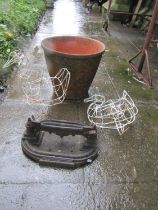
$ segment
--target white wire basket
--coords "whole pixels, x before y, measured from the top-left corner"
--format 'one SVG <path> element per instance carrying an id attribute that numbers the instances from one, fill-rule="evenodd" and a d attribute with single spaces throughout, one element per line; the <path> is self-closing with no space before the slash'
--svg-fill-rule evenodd
<path id="1" fill-rule="evenodd" d="M 117 129 L 120 135 L 124 133 L 126 130 L 128 125 L 134 122 L 137 114 L 138 110 L 133 101 L 127 92 L 124 89 L 122 97 L 118 98 L 119 99 L 105 101 L 105 97 L 102 95 L 94 95 L 89 98 L 85 99 L 85 102 L 91 102 L 87 110 L 87 115 L 89 120 L 91 124 L 98 126 L 96 127 L 111 129 Z"/>

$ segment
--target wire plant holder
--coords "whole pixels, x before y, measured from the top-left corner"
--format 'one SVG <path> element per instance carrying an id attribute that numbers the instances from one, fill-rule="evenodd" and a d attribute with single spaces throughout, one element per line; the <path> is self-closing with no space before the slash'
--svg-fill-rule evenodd
<path id="1" fill-rule="evenodd" d="M 70 80 L 70 72 L 66 69 L 68 68 L 63 68 L 59 70 L 55 77 L 52 77 L 50 78 L 52 83 L 54 92 L 53 99 L 53 105 L 59 104 L 63 102 L 65 99 L 66 95 Z"/>
<path id="2" fill-rule="evenodd" d="M 138 110 L 133 101 L 127 92 L 124 89 L 122 97 L 118 99 L 105 101 L 105 97 L 101 95 L 95 95 L 85 99 L 85 102 L 91 102 L 87 110 L 87 115 L 89 120 L 91 124 L 98 126 L 96 127 L 112 129 L 117 129 L 120 135 L 122 135 L 126 130 L 128 125 L 134 122 L 136 116 L 138 112 Z"/>
<path id="3" fill-rule="evenodd" d="M 19 69 L 21 69 L 18 73 L 19 78 L 24 79 L 22 80 L 26 80 L 30 78 L 31 78 L 32 71 L 30 71 L 29 64 L 29 60 L 25 55 L 25 60 L 23 60 L 20 64 Z"/>
<path id="4" fill-rule="evenodd" d="M 126 90 L 124 90 L 122 96 L 119 96 L 117 89 L 114 84 L 112 79 L 109 74 L 107 70 L 105 72 L 108 79 L 107 80 L 110 85 L 117 96 L 116 99 L 111 99 L 106 100 L 104 95 L 100 93 L 99 89 L 97 88 L 90 93 L 91 95 L 90 97 L 85 99 L 84 102 L 87 103 L 91 102 L 90 103 L 87 110 L 87 116 L 89 121 L 92 125 L 96 125 L 96 127 L 100 128 L 113 129 L 117 130 L 120 135 L 121 135 L 128 129 L 128 125 L 132 124 L 135 120 L 138 113 L 138 110 L 132 99 L 129 95 Z M 102 77 L 103 79 L 103 74 Z M 106 85 L 106 80 L 105 83 Z"/>
<path id="5" fill-rule="evenodd" d="M 27 74 L 31 76 L 27 78 L 23 75 L 24 81 L 25 81 L 23 85 L 23 92 L 25 96 L 26 100 L 26 101 L 29 105 L 34 104 L 46 106 L 51 106 L 56 105 L 62 103 L 65 99 L 67 91 L 69 85 L 70 77 L 70 72 L 65 68 L 61 68 L 54 77 L 46 77 L 42 75 L 41 77 L 37 79 L 31 80 L 32 75 L 31 74 Z M 53 92 L 53 96 L 50 98 L 52 99 L 47 99 L 46 100 L 45 95 L 48 95 L 48 93 L 52 95 L 52 94 Z M 49 89 L 47 83 L 48 85 L 50 81 L 52 83 L 52 87 L 51 92 Z M 44 93 L 48 92 L 47 93 L 47 94 Z"/>
<path id="6" fill-rule="evenodd" d="M 40 95 L 41 90 L 42 78 L 38 79 L 32 81 L 26 80 L 23 85 L 22 88 L 24 94 L 26 99 L 27 104 L 32 105 L 30 104 L 40 103 L 40 104 L 42 103 L 41 98 L 41 93 Z"/>

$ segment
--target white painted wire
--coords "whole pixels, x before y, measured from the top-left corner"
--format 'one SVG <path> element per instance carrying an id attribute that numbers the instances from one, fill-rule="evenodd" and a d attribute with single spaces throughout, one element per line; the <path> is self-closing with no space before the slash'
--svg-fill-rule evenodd
<path id="1" fill-rule="evenodd" d="M 11 65 L 16 64 L 20 65 L 20 64 L 22 60 L 23 55 L 22 55 L 20 51 L 14 51 L 10 53 L 7 60 L 3 66 L 2 68 L 4 69 L 10 67 Z"/>
<path id="2" fill-rule="evenodd" d="M 20 64 L 20 68 L 19 66 L 20 72 L 19 70 L 18 75 L 20 78 L 25 80 L 31 78 L 32 71 L 30 71 L 29 65 L 29 61 L 28 57 L 25 56 L 25 61 L 23 58 L 23 60 Z"/>
<path id="3" fill-rule="evenodd" d="M 124 133 L 126 130 L 128 125 L 134 122 L 136 116 L 138 112 L 138 110 L 133 101 L 127 92 L 124 89 L 122 97 L 118 99 L 105 101 L 105 97 L 101 95 L 94 95 L 84 101 L 87 102 L 91 102 L 87 110 L 87 115 L 90 122 L 98 127 L 103 128 L 113 129 L 117 129 L 120 135 Z"/>
<path id="4" fill-rule="evenodd" d="M 104 95 L 100 93 L 101 92 L 97 89 L 94 91 L 94 88 L 91 88 L 93 91 L 90 91 L 91 96 L 83 101 L 87 102 L 85 103 L 90 102 L 90 105 L 88 106 L 87 113 L 88 118 L 91 124 L 95 125 L 100 128 L 113 129 L 119 130 L 118 131 L 121 136 L 127 129 L 129 124 L 133 123 L 135 121 L 138 110 L 129 94 L 124 89 L 122 96 L 120 97 L 116 87 L 114 83 L 107 70 L 106 69 L 105 73 L 107 80 L 112 87 L 112 89 L 116 95 L 117 97 L 116 99 L 112 99 L 106 100 Z"/>
<path id="5" fill-rule="evenodd" d="M 20 77 L 23 78 L 24 83 L 22 88 L 26 99 L 26 101 L 29 105 L 32 104 L 36 104 L 45 106 L 49 106 L 56 105 L 62 103 L 65 99 L 68 87 L 70 80 L 70 73 L 67 68 L 61 68 L 54 77 L 45 77 L 43 74 L 40 78 L 32 80 L 32 74 L 26 71 L 26 74 L 24 74 Z M 44 91 L 51 94 L 48 88 L 48 85 L 51 80 L 52 86 L 52 90 L 53 98 L 51 95 L 51 99 L 46 99 L 42 94 Z M 27 75 L 29 75 L 28 77 L 27 79 Z"/>
<path id="6" fill-rule="evenodd" d="M 63 102 L 65 99 L 66 95 L 70 80 L 70 73 L 67 68 L 63 68 L 59 70 L 55 77 L 51 77 L 51 79 L 53 87 L 54 92 L 53 101 L 53 105 L 59 104 Z"/>

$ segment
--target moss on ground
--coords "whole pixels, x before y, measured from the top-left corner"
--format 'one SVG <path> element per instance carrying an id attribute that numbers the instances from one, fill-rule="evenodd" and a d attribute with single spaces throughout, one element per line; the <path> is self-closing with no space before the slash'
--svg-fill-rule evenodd
<path id="1" fill-rule="evenodd" d="M 110 38 L 107 43 L 108 49 L 110 49 L 108 53 L 106 53 L 105 62 L 108 70 L 109 69 L 110 69 L 109 73 L 114 80 L 114 82 L 117 88 L 123 90 L 127 90 L 134 99 L 142 101 L 144 100 L 149 101 L 147 100 L 157 101 L 158 99 L 158 90 L 156 86 L 152 89 L 144 84 L 138 82 L 135 78 L 137 78 L 134 73 L 129 67 L 128 59 L 122 56 L 120 52 L 123 47 L 121 43 L 116 39 L 114 39 Z"/>
<path id="2" fill-rule="evenodd" d="M 137 108 L 139 108 L 139 123 L 141 123 L 142 128 L 143 132 L 142 137 L 143 135 L 145 139 L 146 137 L 150 143 L 155 145 L 157 149 L 158 144 L 158 140 L 157 142 L 158 136 L 157 138 L 158 129 L 157 124 L 158 126 L 158 107 L 154 106 L 142 106 Z"/>

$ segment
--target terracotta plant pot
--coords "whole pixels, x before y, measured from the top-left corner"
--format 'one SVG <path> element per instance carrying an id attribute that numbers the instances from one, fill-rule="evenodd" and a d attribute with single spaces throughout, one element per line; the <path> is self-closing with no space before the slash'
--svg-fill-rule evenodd
<path id="1" fill-rule="evenodd" d="M 68 87 L 66 99 L 82 100 L 86 97 L 88 97 L 88 90 L 92 82 L 98 68 L 102 55 L 105 50 L 105 45 L 101 42 L 97 40 L 85 37 L 75 36 L 58 36 L 54 37 L 47 38 L 42 41 L 42 48 L 43 46 L 46 61 L 48 70 L 50 77 L 55 76 L 58 71 L 62 68 L 66 68 L 70 71 L 71 77 L 69 87 Z"/>

